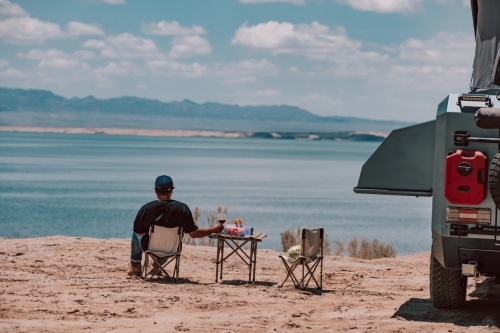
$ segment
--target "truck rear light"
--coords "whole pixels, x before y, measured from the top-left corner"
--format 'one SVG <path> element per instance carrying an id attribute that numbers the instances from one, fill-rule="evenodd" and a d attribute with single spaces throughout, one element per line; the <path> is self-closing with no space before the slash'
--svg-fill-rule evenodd
<path id="1" fill-rule="evenodd" d="M 446 223 L 454 223 L 458 222 L 463 223 L 488 224 L 490 224 L 491 220 L 491 210 L 483 208 L 468 208 L 450 207 L 446 207 Z"/>

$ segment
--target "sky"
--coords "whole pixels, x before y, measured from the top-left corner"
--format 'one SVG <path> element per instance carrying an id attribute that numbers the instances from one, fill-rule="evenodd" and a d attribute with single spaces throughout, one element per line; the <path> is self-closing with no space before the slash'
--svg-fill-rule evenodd
<path id="1" fill-rule="evenodd" d="M 102 99 L 130 96 L 159 100 L 165 102 L 188 100 L 198 103 L 212 102 L 236 105 L 292 105 L 322 116 L 338 116 L 419 122 L 435 119 L 437 105 L 449 94 L 465 93 L 469 90 L 475 46 L 471 11 L 469 0 L 0 0 L 0 87 L 47 90 L 67 98 L 92 96 Z"/>

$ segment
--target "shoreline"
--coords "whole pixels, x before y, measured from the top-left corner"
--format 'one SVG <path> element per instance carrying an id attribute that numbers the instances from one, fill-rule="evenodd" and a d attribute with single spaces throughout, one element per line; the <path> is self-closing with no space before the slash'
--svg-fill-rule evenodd
<path id="1" fill-rule="evenodd" d="M 107 128 L 93 128 L 49 127 L 10 126 L 0 126 L 0 132 L 22 132 L 45 133 L 77 134 L 92 134 L 115 135 L 126 135 L 149 136 L 166 136 L 189 137 L 222 137 L 233 138 L 244 137 L 242 133 L 234 132 L 210 131 L 173 130 L 140 129 Z"/>
<path id="2" fill-rule="evenodd" d="M 88 128 L 82 127 L 42 127 L 20 126 L 0 126 L 0 132 L 20 132 L 43 133 L 78 134 L 126 135 L 145 136 L 174 137 L 201 137 L 224 138 L 258 138 L 281 139 L 314 140 L 356 141 L 382 141 L 387 137 L 388 133 L 382 132 L 372 132 L 368 131 L 364 132 L 324 132 L 320 133 L 300 132 L 281 132 L 277 131 L 263 132 L 231 132 L 219 131 L 197 130 L 169 130 L 147 129 L 106 128 L 100 128 L 92 127 Z"/>

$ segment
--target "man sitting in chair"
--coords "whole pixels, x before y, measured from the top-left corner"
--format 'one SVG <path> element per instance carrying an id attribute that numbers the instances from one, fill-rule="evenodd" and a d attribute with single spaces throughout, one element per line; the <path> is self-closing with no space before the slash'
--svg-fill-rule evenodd
<path id="1" fill-rule="evenodd" d="M 199 228 L 195 223 L 191 212 L 189 208 L 186 204 L 171 199 L 174 187 L 171 176 L 161 175 L 156 178 L 154 191 L 158 199 L 144 205 L 140 208 L 134 221 L 133 232 L 131 243 L 131 260 L 128 275 L 137 276 L 141 276 L 141 264 L 143 251 L 141 245 L 141 240 L 144 234 L 148 233 L 150 226 L 154 224 L 166 227 L 182 227 L 184 232 L 193 238 L 201 238 L 209 235 L 213 233 L 220 233 L 223 229 L 223 225 L 220 223 L 209 228 Z"/>

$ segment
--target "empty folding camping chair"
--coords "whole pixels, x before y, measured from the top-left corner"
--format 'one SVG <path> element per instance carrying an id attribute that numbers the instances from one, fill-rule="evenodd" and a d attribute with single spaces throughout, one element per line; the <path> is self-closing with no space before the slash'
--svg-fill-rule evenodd
<path id="1" fill-rule="evenodd" d="M 150 226 L 148 247 L 145 251 L 145 262 L 143 267 L 142 278 L 147 279 L 162 274 L 174 281 L 178 280 L 179 274 L 180 259 L 182 248 L 182 235 L 183 237 L 182 227 L 169 228 L 155 225 Z M 171 275 L 167 271 L 167 266 L 172 263 L 174 267 Z M 150 266 L 149 258 L 153 259 Z"/>
<path id="2" fill-rule="evenodd" d="M 316 228 L 312 229 L 301 229 L 301 239 L 300 256 L 291 258 L 289 255 L 280 255 L 287 271 L 287 275 L 285 279 L 279 287 L 282 287 L 286 281 L 290 278 L 294 284 L 296 288 L 305 289 L 311 280 L 315 282 L 318 289 L 322 289 L 323 257 L 324 229 L 322 228 Z M 296 274 L 296 269 L 298 266 L 302 266 L 301 274 Z M 319 266 L 319 276 L 315 277 L 315 272 Z"/>

